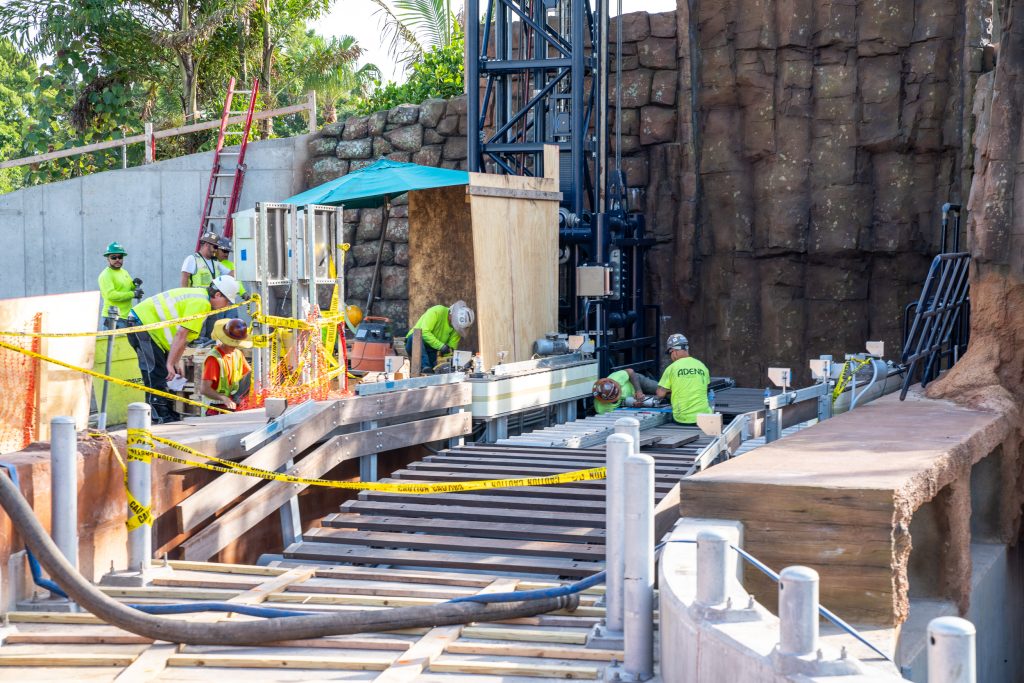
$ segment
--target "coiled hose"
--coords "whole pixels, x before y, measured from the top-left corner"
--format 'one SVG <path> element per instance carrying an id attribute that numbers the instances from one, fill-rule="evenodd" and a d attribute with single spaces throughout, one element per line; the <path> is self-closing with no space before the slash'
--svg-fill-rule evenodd
<path id="1" fill-rule="evenodd" d="M 353 612 L 341 612 L 256 621 L 193 622 L 144 614 L 107 596 L 86 580 L 67 561 L 38 521 L 33 511 L 12 481 L 7 476 L 0 476 L 0 505 L 10 517 L 15 528 L 52 578 L 78 604 L 107 623 L 133 633 L 156 640 L 195 645 L 249 645 L 276 641 L 316 638 L 327 636 L 451 625 L 526 617 L 562 609 L 575 609 L 579 600 L 576 594 L 522 601 L 482 604 L 473 602 L 445 603 L 427 606 Z"/>

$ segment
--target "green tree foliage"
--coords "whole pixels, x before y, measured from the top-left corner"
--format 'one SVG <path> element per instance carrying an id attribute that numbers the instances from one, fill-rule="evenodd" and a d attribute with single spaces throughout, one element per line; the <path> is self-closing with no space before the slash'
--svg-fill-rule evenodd
<path id="1" fill-rule="evenodd" d="M 423 59 L 427 52 L 435 48 L 449 47 L 459 34 L 459 24 L 457 16 L 451 11 L 451 0 L 372 0 L 378 7 L 377 13 L 383 18 L 383 35 L 386 40 L 390 40 L 390 51 L 395 60 L 409 68 Z"/>
<path id="2" fill-rule="evenodd" d="M 10 41 L 0 39 L 0 113 L 0 159 L 8 159 L 20 156 L 23 138 L 37 125 L 34 118 L 35 102 L 35 83 L 38 73 L 35 61 L 18 51 Z M 22 186 L 24 182 L 25 168 L 0 169 L 0 193 L 9 192 Z"/>
<path id="3" fill-rule="evenodd" d="M 369 113 L 392 108 L 400 104 L 417 104 L 429 98 L 446 98 L 460 95 L 464 92 L 463 35 L 456 25 L 451 44 L 444 46 L 438 46 L 431 48 L 418 60 L 412 63 L 409 79 L 401 85 L 391 82 L 377 88 L 371 95 L 360 102 L 357 108 L 360 113 Z"/>

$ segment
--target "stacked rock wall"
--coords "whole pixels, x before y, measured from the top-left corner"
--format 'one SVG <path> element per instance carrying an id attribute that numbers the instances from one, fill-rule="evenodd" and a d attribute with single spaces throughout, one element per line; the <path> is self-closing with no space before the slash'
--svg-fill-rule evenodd
<path id="1" fill-rule="evenodd" d="M 307 174 L 307 186 L 312 187 L 367 166 L 382 157 L 398 161 L 450 168 L 466 168 L 466 109 L 464 97 L 449 100 L 433 99 L 418 105 L 403 105 L 367 116 L 357 116 L 327 125 L 309 143 L 310 158 Z M 379 299 L 374 302 L 372 314 L 391 317 L 399 334 L 408 326 L 408 199 L 402 195 L 393 201 L 388 219 L 382 248 L 380 241 L 383 223 L 383 208 L 344 210 L 344 240 L 352 246 L 346 258 L 346 297 L 349 303 L 366 304 L 379 248 L 381 252 Z"/>

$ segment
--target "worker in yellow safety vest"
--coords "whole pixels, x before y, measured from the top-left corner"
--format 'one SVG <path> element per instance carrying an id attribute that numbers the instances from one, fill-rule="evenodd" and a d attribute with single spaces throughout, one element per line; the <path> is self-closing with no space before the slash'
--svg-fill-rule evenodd
<path id="1" fill-rule="evenodd" d="M 226 237 L 220 237 L 216 253 L 216 257 L 221 268 L 222 274 L 230 275 L 237 278 L 235 272 L 235 265 L 230 259 L 230 254 L 232 250 L 232 244 L 230 239 Z M 245 297 L 246 291 L 244 284 L 239 279 L 239 291 L 241 296 Z"/>
<path id="2" fill-rule="evenodd" d="M 251 385 L 251 367 L 240 349 L 253 347 L 246 323 L 238 318 L 227 318 L 216 321 L 212 331 L 212 339 L 217 342 L 204 363 L 200 393 L 204 396 L 204 401 L 226 410 L 234 411 L 238 409 L 238 403 L 248 392 Z M 215 414 L 214 411 L 208 411 L 207 415 Z"/>
<path id="3" fill-rule="evenodd" d="M 230 273 L 223 270 L 216 258 L 216 251 L 219 244 L 219 238 L 215 232 L 208 232 L 202 235 L 198 250 L 184 259 L 181 269 L 180 287 L 208 287 L 217 276 Z"/>
<path id="4" fill-rule="evenodd" d="M 670 365 L 665 369 L 655 394 L 660 400 L 670 395 L 674 421 L 679 424 L 694 425 L 698 414 L 707 414 L 712 412 L 709 402 L 708 393 L 710 382 L 710 374 L 705 364 L 689 355 L 689 342 L 683 334 L 671 334 L 666 341 L 666 351 L 671 361 Z"/>
<path id="5" fill-rule="evenodd" d="M 432 306 L 425 311 L 406 335 L 406 349 L 411 358 L 412 353 L 414 329 L 422 330 L 421 372 L 432 375 L 438 356 L 446 356 L 456 349 L 461 339 L 472 325 L 475 319 L 474 311 L 460 299 L 450 306 L 438 305 Z"/>
<path id="6" fill-rule="evenodd" d="M 134 282 L 131 276 L 123 266 L 127 251 L 116 241 L 109 244 L 104 254 L 107 260 L 107 266 L 100 274 L 98 278 L 98 284 L 103 300 L 103 308 L 102 315 L 106 318 L 111 307 L 115 307 L 118 311 L 120 318 L 118 326 L 127 326 L 126 319 L 131 308 L 132 298 L 141 298 L 143 292 Z"/>
<path id="7" fill-rule="evenodd" d="M 206 315 L 212 310 L 219 310 L 239 301 L 238 284 L 233 277 L 225 275 L 214 279 L 208 287 L 176 288 L 143 300 L 132 308 L 128 317 L 131 326 L 145 325 L 197 315 L 204 316 L 196 319 L 143 332 L 129 333 L 128 338 L 138 358 L 142 379 L 147 388 L 168 392 L 168 383 L 183 375 L 184 371 L 181 358 L 187 343 L 196 339 L 200 334 Z M 181 417 L 174 411 L 171 399 L 147 393 L 147 401 L 153 410 L 153 423 L 163 423 L 177 421 Z"/>

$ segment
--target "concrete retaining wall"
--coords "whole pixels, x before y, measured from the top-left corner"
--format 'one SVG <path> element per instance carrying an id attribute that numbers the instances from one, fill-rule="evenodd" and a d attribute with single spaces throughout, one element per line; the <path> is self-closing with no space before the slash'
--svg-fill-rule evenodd
<path id="1" fill-rule="evenodd" d="M 178 285 L 181 262 L 194 248 L 213 159 L 213 152 L 185 156 L 129 169 L 104 172 L 0 195 L 0 297 L 5 298 L 95 290 L 97 276 L 106 265 L 102 251 L 111 240 L 122 242 L 129 254 L 124 266 L 133 276 L 143 278 L 147 296 Z M 250 208 L 258 201 L 278 201 L 302 190 L 302 170 L 307 156 L 306 136 L 256 142 L 249 145 L 246 158 L 248 168 L 239 208 Z"/>

